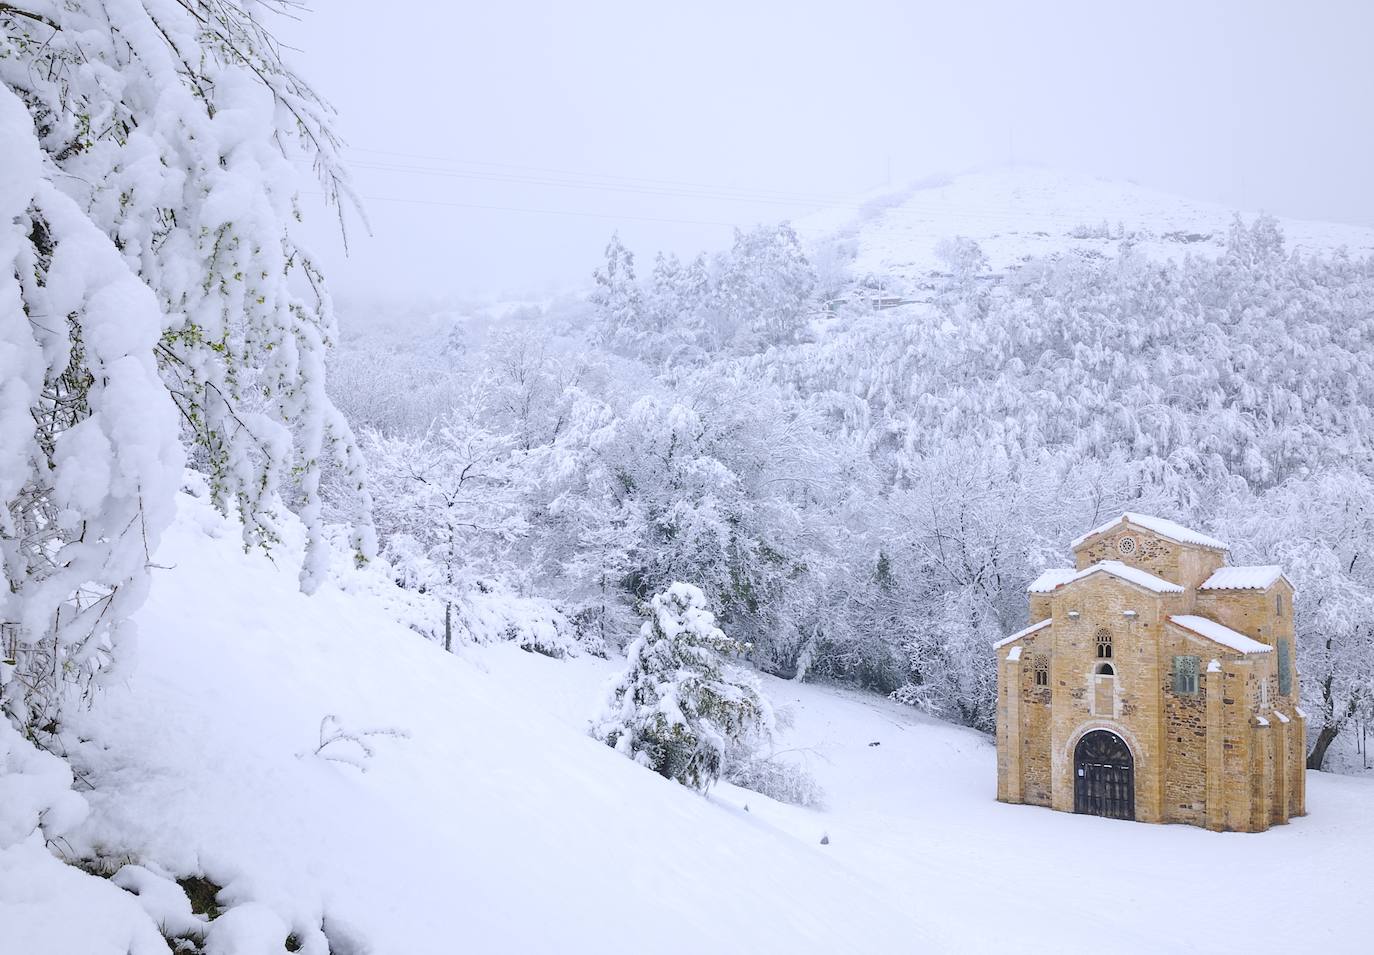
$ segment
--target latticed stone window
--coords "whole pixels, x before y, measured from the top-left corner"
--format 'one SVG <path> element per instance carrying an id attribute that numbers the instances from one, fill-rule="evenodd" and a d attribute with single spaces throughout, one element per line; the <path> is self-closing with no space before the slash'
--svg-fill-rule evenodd
<path id="1" fill-rule="evenodd" d="M 1176 694 L 1183 695 L 1195 695 L 1198 691 L 1198 680 L 1200 659 L 1198 656 L 1182 655 L 1173 657 L 1173 689 Z"/>
<path id="2" fill-rule="evenodd" d="M 1044 655 L 1036 657 L 1034 667 L 1034 684 L 1038 687 L 1049 686 L 1049 666 L 1047 658 Z"/>
<path id="3" fill-rule="evenodd" d="M 1278 653 L 1277 665 L 1278 683 L 1279 692 L 1284 695 L 1290 694 L 1292 689 L 1291 683 L 1292 679 L 1288 639 L 1280 638 L 1277 642 L 1276 652 Z"/>
<path id="4" fill-rule="evenodd" d="M 1096 634 L 1097 659 L 1113 659 L 1113 652 L 1112 637 L 1109 631 L 1105 629 L 1099 629 Z"/>

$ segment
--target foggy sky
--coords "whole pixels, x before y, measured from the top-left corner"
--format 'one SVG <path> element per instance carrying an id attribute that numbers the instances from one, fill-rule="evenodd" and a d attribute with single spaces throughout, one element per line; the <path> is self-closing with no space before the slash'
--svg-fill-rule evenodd
<path id="1" fill-rule="evenodd" d="M 585 282 L 612 230 L 646 258 L 659 247 L 687 253 L 728 243 L 731 225 L 791 218 L 892 182 L 1016 163 L 1033 163 L 1120 179 L 1249 211 L 1374 225 L 1374 191 L 1371 187 L 1374 2 L 1152 2 L 1147 4 L 984 2 L 554 2 L 453 2 L 316 0 L 318 9 L 277 28 L 298 67 L 335 106 L 373 234 L 353 223 L 348 259 L 326 215 L 310 231 L 340 295 L 387 298 L 552 290 Z"/>

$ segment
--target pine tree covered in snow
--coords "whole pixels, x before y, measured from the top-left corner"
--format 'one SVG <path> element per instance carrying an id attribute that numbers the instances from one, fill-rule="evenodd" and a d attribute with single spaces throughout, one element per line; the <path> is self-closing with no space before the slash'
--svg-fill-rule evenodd
<path id="1" fill-rule="evenodd" d="M 788 224 L 774 227 L 762 227 L 746 232 L 737 230 L 731 252 L 722 259 L 720 275 L 715 286 L 713 304 L 721 316 L 727 335 L 748 342 L 750 351 L 796 342 L 807 324 L 807 311 L 816 284 L 814 274 L 796 233 Z"/>
<path id="2" fill-rule="evenodd" d="M 699 789 L 706 789 L 719 778 L 727 751 L 731 746 L 747 746 L 765 738 L 771 732 L 772 712 L 754 677 L 724 660 L 741 649 L 718 628 L 701 590 L 691 584 L 675 583 L 649 601 L 649 618 L 628 650 L 629 667 L 612 688 L 607 710 L 594 725 L 592 735 L 661 775 Z"/>
<path id="3" fill-rule="evenodd" d="M 600 337 L 609 344 L 633 343 L 643 330 L 644 316 L 643 297 L 635 277 L 633 254 L 620 242 L 619 235 L 614 234 L 605 249 L 606 262 L 604 269 L 597 270 L 593 276 L 596 286 L 591 296 L 591 301 L 596 310 Z"/>

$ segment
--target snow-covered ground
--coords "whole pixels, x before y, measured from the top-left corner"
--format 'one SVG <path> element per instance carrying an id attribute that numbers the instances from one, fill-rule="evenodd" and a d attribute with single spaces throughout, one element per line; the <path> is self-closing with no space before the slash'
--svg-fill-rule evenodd
<path id="1" fill-rule="evenodd" d="M 1191 200 L 1128 183 L 1039 167 L 1013 167 L 918 184 L 873 198 L 857 213 L 841 207 L 816 213 L 798 222 L 799 232 L 815 241 L 830 239 L 849 243 L 855 276 L 872 275 L 901 287 L 919 287 L 931 274 L 947 268 L 936 251 L 941 243 L 958 235 L 978 242 L 993 272 L 1005 272 L 1029 258 L 1050 255 L 1116 256 L 1123 235 L 1130 236 L 1137 249 L 1156 258 L 1181 258 L 1188 254 L 1214 255 L 1224 250 L 1234 215 L 1239 211 L 1248 221 L 1264 210 L 1238 210 L 1212 203 Z M 1281 218 L 1288 249 L 1303 253 L 1328 252 L 1345 246 L 1354 258 L 1374 254 L 1374 228 Z"/>
<path id="2" fill-rule="evenodd" d="M 223 888 L 207 951 L 278 952 L 289 931 L 307 954 L 401 953 L 590 951 L 1125 951 L 1362 950 L 1371 927 L 1353 908 L 1326 919 L 1330 899 L 1357 899 L 1368 892 L 1374 845 L 1374 780 L 1309 774 L 1309 816 L 1258 836 L 1122 823 L 994 802 L 994 749 L 987 738 L 866 694 L 766 680 L 766 691 L 793 719 L 777 746 L 805 764 L 827 791 L 826 810 L 800 810 L 724 784 L 705 797 L 665 781 L 584 735 L 618 661 L 547 659 L 505 644 L 447 653 L 391 620 L 360 574 L 342 571 L 313 598 L 299 594 L 290 560 L 242 554 L 235 531 L 200 500 L 183 496 L 141 624 L 140 666 L 78 720 L 74 760 L 91 816 L 53 844 L 59 852 L 183 876 L 199 873 Z M 0 952 L 62 955 L 161 951 L 156 924 L 175 926 L 194 917 L 156 894 L 169 884 L 130 867 L 115 881 L 147 887 L 142 898 L 64 866 L 31 842 L 0 854 Z M 388 730 L 366 738 L 372 757 L 344 740 L 318 750 L 325 718 L 349 731 Z"/>

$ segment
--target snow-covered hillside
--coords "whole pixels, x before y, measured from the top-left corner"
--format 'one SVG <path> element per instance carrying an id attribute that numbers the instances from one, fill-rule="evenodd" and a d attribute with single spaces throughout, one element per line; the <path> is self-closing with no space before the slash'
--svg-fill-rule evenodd
<path id="1" fill-rule="evenodd" d="M 833 240 L 846 244 L 855 276 L 869 275 L 900 288 L 919 288 L 931 274 L 948 268 L 937 252 L 939 245 L 955 235 L 977 241 L 994 273 L 1004 272 L 1033 257 L 1070 254 L 1091 258 L 1115 255 L 1125 237 L 1140 251 L 1157 258 L 1179 258 L 1188 254 L 1215 256 L 1223 251 L 1236 212 L 1248 221 L 1263 210 L 1236 210 L 1222 205 L 1186 199 L 1130 183 L 1035 167 L 1014 167 L 918 184 L 873 198 L 858 213 L 840 208 L 817 213 L 797 223 L 800 231 L 814 242 Z M 1281 218 L 1288 249 L 1302 254 L 1329 252 L 1344 247 L 1356 258 L 1374 253 L 1374 228 Z"/>
<path id="2" fill-rule="evenodd" d="M 705 798 L 645 770 L 584 735 L 619 660 L 551 660 L 506 644 L 447 653 L 388 617 L 372 576 L 343 569 L 312 598 L 299 594 L 293 558 L 244 555 L 235 529 L 194 496 L 183 495 L 140 626 L 140 666 L 76 722 L 73 761 L 91 817 L 52 844 L 59 853 L 98 862 L 140 897 L 57 862 L 33 841 L 0 855 L 1 950 L 28 955 L 163 952 L 159 930 L 208 934 L 208 952 L 281 952 L 288 932 L 301 952 L 345 954 L 563 951 L 1018 951 L 1053 929 L 1058 951 L 1113 951 L 1232 950 L 1259 946 L 1351 952 L 1367 934 L 1352 920 L 1304 920 L 1332 895 L 1358 891 L 1374 848 L 1373 781 L 1310 774 L 1310 816 L 1258 837 L 1120 823 L 993 802 L 994 754 L 989 739 L 870 695 L 768 679 L 765 690 L 793 720 L 777 747 L 806 765 L 827 791 L 827 810 L 802 810 L 723 784 Z M 207 926 L 158 874 L 203 877 L 218 887 L 219 917 Z M 321 735 L 337 727 L 364 736 L 373 756 L 345 740 L 321 748 Z M 1178 926 L 1179 901 L 1205 895 L 1211 902 Z M 1270 903 L 1275 884 L 1283 886 L 1284 906 Z"/>

